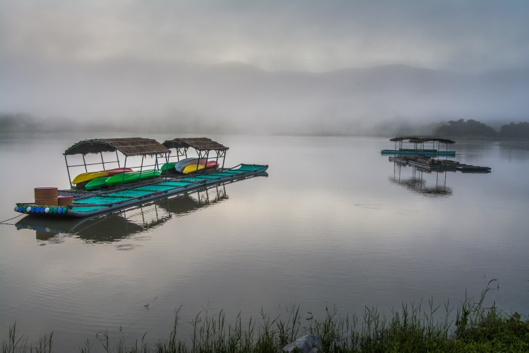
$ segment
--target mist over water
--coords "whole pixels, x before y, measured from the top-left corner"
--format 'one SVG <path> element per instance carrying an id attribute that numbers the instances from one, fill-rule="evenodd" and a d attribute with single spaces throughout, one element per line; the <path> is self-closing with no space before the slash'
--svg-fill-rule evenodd
<path id="1" fill-rule="evenodd" d="M 498 124 L 529 120 L 529 79 L 527 46 L 529 5 L 524 2 L 482 1 L 478 4 L 463 4 L 458 1 L 431 1 L 426 4 L 405 0 L 392 4 L 381 1 L 282 2 L 274 1 L 248 3 L 204 1 L 200 2 L 177 1 L 153 4 L 140 1 L 109 3 L 97 1 L 53 1 L 47 5 L 29 0 L 6 0 L 0 7 L 0 113 L 29 113 L 41 119 L 52 119 L 71 125 L 71 131 L 77 131 L 88 122 L 92 131 L 106 129 L 102 124 L 113 123 L 117 130 L 158 131 L 160 126 L 183 133 L 318 134 L 390 134 L 403 125 L 424 125 L 448 120 L 471 119 Z"/>
<path id="2" fill-rule="evenodd" d="M 167 129 L 187 133 L 307 134 L 391 135 L 406 126 L 421 126 L 449 120 L 476 119 L 487 123 L 504 124 L 528 120 L 529 70 L 522 70 L 477 75 L 457 74 L 452 72 L 421 69 L 403 66 L 387 66 L 316 74 L 307 72 L 269 72 L 243 64 L 233 64 L 210 66 L 168 64 L 153 68 L 147 63 L 136 62 L 120 63 L 115 62 L 80 66 L 65 65 L 47 70 L 36 78 L 21 65 L 18 71 L 3 72 L 3 94 L 7 103 L 3 108 L 13 110 L 17 105 L 24 111 L 77 123 L 80 130 L 88 124 L 112 125 L 123 131 L 161 131 Z M 72 124 L 71 131 L 76 131 L 76 125 Z"/>

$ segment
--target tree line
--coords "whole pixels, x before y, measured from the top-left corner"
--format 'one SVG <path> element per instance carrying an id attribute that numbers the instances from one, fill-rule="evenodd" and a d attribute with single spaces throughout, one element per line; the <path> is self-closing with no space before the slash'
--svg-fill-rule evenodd
<path id="1" fill-rule="evenodd" d="M 523 122 L 506 124 L 500 127 L 499 131 L 481 122 L 472 119 L 466 120 L 461 119 L 456 121 L 449 121 L 439 126 L 435 129 L 434 134 L 438 136 L 459 137 L 477 137 L 498 138 L 521 139 L 529 139 L 529 122 Z"/>
<path id="2" fill-rule="evenodd" d="M 156 129 L 157 125 L 168 127 L 174 130 L 187 132 L 191 129 L 199 132 L 203 130 L 221 131 L 220 127 L 213 128 L 194 124 L 193 120 L 179 118 L 170 120 L 154 126 L 142 126 L 137 124 L 133 128 L 129 125 L 112 124 L 100 122 L 88 122 L 82 123 L 62 117 L 39 119 L 29 114 L 19 113 L 0 113 L 0 131 L 43 132 L 97 132 L 101 131 L 112 132 L 121 132 L 125 129 L 144 130 Z M 529 122 L 523 122 L 506 124 L 497 130 L 481 122 L 472 119 L 466 120 L 461 119 L 456 121 L 451 120 L 444 123 L 419 127 L 410 125 L 405 127 L 408 135 L 413 134 L 426 134 L 418 132 L 423 130 L 438 136 L 463 138 L 468 137 L 475 138 L 522 139 L 529 140 Z M 385 131 L 385 127 L 379 126 L 379 131 Z"/>

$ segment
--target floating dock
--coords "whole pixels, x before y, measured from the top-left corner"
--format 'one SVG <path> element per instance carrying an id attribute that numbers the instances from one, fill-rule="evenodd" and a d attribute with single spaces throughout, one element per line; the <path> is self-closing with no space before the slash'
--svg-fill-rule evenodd
<path id="1" fill-rule="evenodd" d="M 421 169 L 429 171 L 459 171 L 469 173 L 488 173 L 492 172 L 490 167 L 477 166 L 465 164 L 456 161 L 445 159 L 436 159 L 423 155 L 415 155 L 413 156 L 405 156 L 389 157 L 389 160 L 406 165 L 414 166 Z"/>
<path id="2" fill-rule="evenodd" d="M 64 154 L 71 188 L 67 190 L 57 190 L 57 188 L 35 188 L 35 202 L 17 203 L 14 210 L 19 213 L 40 215 L 47 217 L 89 217 L 147 203 L 158 199 L 192 192 L 199 189 L 246 179 L 265 174 L 268 165 L 240 164 L 232 168 L 224 168 L 224 159 L 228 148 L 207 138 L 185 138 L 169 140 L 161 144 L 152 139 L 136 138 L 116 138 L 114 139 L 97 139 L 81 141 L 68 149 Z M 87 190 L 86 183 L 72 184 L 71 168 L 83 168 L 86 175 L 104 173 L 108 170 L 122 169 L 127 170 L 127 160 L 133 157 L 141 159 L 140 167 L 130 167 L 137 170 L 117 175 L 122 181 L 120 185 L 102 183 L 99 190 Z M 165 165 L 169 165 L 173 147 L 176 151 L 175 158 L 186 157 L 189 148 L 195 149 L 198 158 L 193 159 L 193 168 L 196 172 L 189 174 L 178 173 L 177 171 L 164 169 L 158 159 L 165 161 Z M 82 154 L 82 164 L 70 164 L 66 156 Z M 100 154 L 101 159 L 96 163 L 87 163 L 85 156 L 90 153 Z M 103 170 L 97 171 L 88 171 L 88 167 L 93 165 L 102 166 Z M 153 164 L 146 164 L 145 157 L 152 157 L 156 159 Z M 51 194 L 48 198 L 37 197 L 37 192 Z M 137 180 L 129 183 L 127 176 L 137 176 Z M 112 160 L 104 159 L 103 153 L 110 153 Z M 118 150 L 124 157 L 124 164 L 119 157 Z M 117 164 L 118 168 L 105 168 L 113 164 Z M 202 167 L 198 167 L 214 164 L 214 168 Z M 53 196 L 47 189 L 55 189 Z M 142 173 L 150 177 L 142 179 Z M 154 167 L 146 171 L 145 167 Z M 222 167 L 218 167 L 222 161 Z"/>
<path id="3" fill-rule="evenodd" d="M 257 176 L 265 172 L 269 166 L 263 165 L 254 165 L 242 164 L 234 168 L 218 170 L 212 172 L 178 178 L 171 178 L 163 177 L 158 180 L 142 185 L 116 189 L 107 192 L 81 193 L 69 190 L 59 190 L 60 195 L 73 194 L 73 204 L 64 206 L 40 205 L 33 203 L 17 203 L 15 210 L 20 213 L 38 214 L 52 216 L 77 217 L 88 217 L 98 214 L 110 212 L 148 202 L 162 198 L 191 192 L 201 188 L 229 182 L 242 180 Z"/>
<path id="4" fill-rule="evenodd" d="M 92 243 L 105 243 L 117 241 L 138 233 L 161 226 L 174 217 L 184 216 L 203 208 L 213 206 L 228 200 L 226 183 L 214 186 L 201 188 L 188 194 L 165 198 L 123 209 L 118 211 L 90 217 L 75 218 L 53 217 L 43 217 L 28 215 L 15 224 L 17 230 L 31 230 L 36 231 L 36 238 L 40 240 L 48 240 L 62 234 L 75 235 L 85 241 Z M 113 228 L 113 232 L 108 232 L 109 227 Z"/>

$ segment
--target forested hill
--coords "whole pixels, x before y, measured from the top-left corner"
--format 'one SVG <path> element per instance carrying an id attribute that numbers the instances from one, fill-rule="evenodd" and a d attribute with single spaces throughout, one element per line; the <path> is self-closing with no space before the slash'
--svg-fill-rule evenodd
<path id="1" fill-rule="evenodd" d="M 465 121 L 461 119 L 457 121 L 450 121 L 441 125 L 435 129 L 434 133 L 436 136 L 453 137 L 487 138 L 516 139 L 529 139 L 529 122 L 510 123 L 502 126 L 498 131 L 483 123 L 472 119 Z"/>

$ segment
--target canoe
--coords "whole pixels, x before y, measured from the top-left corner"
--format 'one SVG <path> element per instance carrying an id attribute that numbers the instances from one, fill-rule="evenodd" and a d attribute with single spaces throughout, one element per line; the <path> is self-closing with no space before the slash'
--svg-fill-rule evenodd
<path id="1" fill-rule="evenodd" d="M 186 158 L 176 163 L 174 167 L 176 171 L 182 173 L 185 167 L 190 164 L 196 164 L 198 159 L 196 158 Z"/>
<path id="2" fill-rule="evenodd" d="M 94 179 L 105 176 L 109 176 L 107 171 L 99 171 L 97 172 L 91 172 L 83 173 L 78 175 L 73 179 L 72 184 L 79 184 L 85 182 L 87 182 Z"/>
<path id="3" fill-rule="evenodd" d="M 112 176 L 118 174 L 120 174 L 124 172 L 130 172 L 134 171 L 130 168 L 113 168 L 115 169 L 106 170 L 102 171 L 108 173 L 108 176 Z"/>
<path id="4" fill-rule="evenodd" d="M 104 177 L 97 178 L 90 181 L 85 185 L 85 189 L 88 190 L 96 190 L 106 187 L 106 181 L 108 178 L 108 176 L 104 176 Z"/>
<path id="5" fill-rule="evenodd" d="M 118 174 L 107 178 L 105 184 L 108 186 L 119 185 L 123 183 L 130 183 L 159 176 L 162 174 L 156 170 L 143 170 L 140 176 L 140 171 L 130 172 Z"/>

